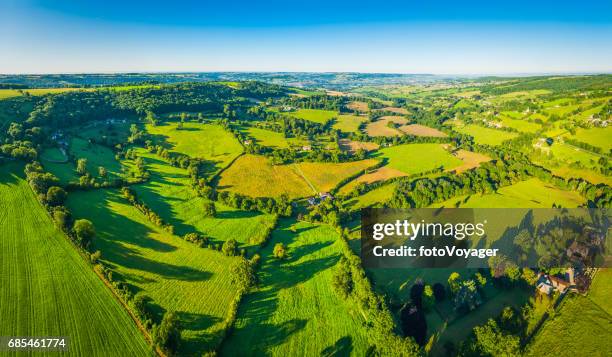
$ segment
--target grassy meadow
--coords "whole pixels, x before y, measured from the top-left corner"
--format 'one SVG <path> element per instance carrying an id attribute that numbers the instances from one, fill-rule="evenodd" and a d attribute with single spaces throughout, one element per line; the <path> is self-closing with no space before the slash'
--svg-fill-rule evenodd
<path id="1" fill-rule="evenodd" d="M 363 318 L 356 304 L 345 302 L 332 290 L 332 267 L 340 260 L 341 250 L 338 234 L 330 227 L 284 219 L 274 232 L 270 244 L 261 252 L 262 258 L 260 287 L 245 297 L 238 311 L 238 317 L 232 333 L 223 345 L 221 355 L 241 355 L 264 354 L 272 356 L 317 355 L 346 355 L 350 354 L 363 355 L 368 347 L 369 339 L 363 323 Z M 288 259 L 278 260 L 272 256 L 272 247 L 279 242 L 284 243 L 288 249 Z"/>
<path id="2" fill-rule="evenodd" d="M 154 142 L 164 145 L 170 150 L 187 155 L 194 158 L 200 158 L 211 162 L 210 173 L 215 173 L 224 168 L 233 160 L 243 152 L 243 147 L 233 135 L 217 124 L 205 124 L 190 122 L 185 122 L 182 130 L 177 128 L 178 123 L 171 122 L 154 126 L 147 124 L 146 129 L 154 138 Z"/>
<path id="3" fill-rule="evenodd" d="M 476 143 L 480 144 L 493 146 L 497 146 L 501 145 L 504 141 L 512 139 L 518 136 L 516 133 L 508 132 L 484 127 L 477 125 L 471 124 L 463 126 L 455 126 L 453 129 L 463 134 L 469 135 L 473 137 Z"/>
<path id="4" fill-rule="evenodd" d="M 132 186 L 138 197 L 150 207 L 166 221 L 175 227 L 174 233 L 181 236 L 188 233 L 197 231 L 215 241 L 225 241 L 233 239 L 242 244 L 249 245 L 251 238 L 256 238 L 267 227 L 273 224 L 273 216 L 255 211 L 243 211 L 215 202 L 216 212 L 216 217 L 208 217 L 203 215 L 204 203 L 210 201 L 205 198 L 196 196 L 194 191 L 190 186 L 190 179 L 186 170 L 172 166 L 162 159 L 144 150 L 139 150 L 138 155 L 144 158 L 147 169 L 151 174 L 150 180 L 142 184 Z"/>
<path id="5" fill-rule="evenodd" d="M 0 171 L 0 233 L 0 313 L 3 321 L 0 325 L 0 336 L 69 336 L 70 352 L 75 355 L 102 356 L 128 354 L 134 356 L 148 356 L 150 349 L 143 336 L 122 306 L 62 233 L 56 228 L 46 212 L 36 199 L 29 185 L 21 178 L 23 166 L 14 164 L 3 165 Z M 42 355 L 54 354 L 38 352 Z"/>
<path id="6" fill-rule="evenodd" d="M 349 133 L 354 132 L 358 132 L 360 125 L 369 119 L 365 116 L 349 115 L 338 115 L 334 124 L 333 128 L 341 131 Z"/>
<path id="7" fill-rule="evenodd" d="M 294 146 L 300 146 L 308 144 L 308 140 L 296 138 L 285 138 L 284 134 L 282 133 L 256 127 L 249 127 L 245 130 L 245 133 L 254 138 L 257 144 L 264 146 L 272 147 L 277 148 L 288 148 L 293 145 Z"/>
<path id="8" fill-rule="evenodd" d="M 291 112 L 287 112 L 286 114 L 302 119 L 322 124 L 326 124 L 330 120 L 338 116 L 338 112 L 328 110 L 312 109 L 298 109 Z"/>
<path id="9" fill-rule="evenodd" d="M 97 231 L 93 249 L 101 251 L 103 261 L 119 274 L 121 280 L 151 299 L 149 305 L 159 322 L 163 312 L 171 310 L 177 312 L 182 328 L 182 344 L 179 352 L 187 354 L 200 354 L 215 347 L 223 336 L 222 324 L 229 311 L 230 303 L 237 293 L 236 287 L 230 281 L 230 266 L 238 259 L 225 256 L 219 252 L 199 247 L 163 231 L 151 223 L 135 208 L 122 198 L 116 190 L 99 190 L 74 192 L 70 195 L 67 205 L 77 218 L 85 218 L 92 221 Z"/>
<path id="10" fill-rule="evenodd" d="M 444 207 L 481 208 L 550 208 L 554 204 L 569 208 L 578 206 L 584 203 L 585 199 L 576 192 L 572 191 L 565 191 L 543 182 L 536 178 L 532 178 L 512 185 L 500 188 L 497 192 L 491 194 L 463 196 L 453 198 L 444 202 L 432 205 L 432 207 Z"/>
<path id="11" fill-rule="evenodd" d="M 443 148 L 441 144 L 405 144 L 380 149 L 378 158 L 387 159 L 389 168 L 395 169 L 403 172 L 409 175 L 429 171 L 441 167 L 445 170 L 449 170 L 462 165 L 462 161 L 451 154 Z"/>

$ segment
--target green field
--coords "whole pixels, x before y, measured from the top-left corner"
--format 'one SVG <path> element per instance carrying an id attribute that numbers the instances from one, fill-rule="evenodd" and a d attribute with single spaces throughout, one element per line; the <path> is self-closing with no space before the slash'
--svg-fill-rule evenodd
<path id="1" fill-rule="evenodd" d="M 138 150 L 139 155 L 145 158 L 147 168 L 151 174 L 150 180 L 143 184 L 132 186 L 139 198 L 149 206 L 167 222 L 175 226 L 175 234 L 180 235 L 196 231 L 201 233 L 215 241 L 225 241 L 233 238 L 240 243 L 249 244 L 250 237 L 257 238 L 258 234 L 273 223 L 273 216 L 257 212 L 243 211 L 226 206 L 220 203 L 215 203 L 217 213 L 215 217 L 207 217 L 202 214 L 204 203 L 209 200 L 195 195 L 195 191 L 190 187 L 190 179 L 186 170 L 172 166 L 163 160 L 143 150 Z"/>
<path id="2" fill-rule="evenodd" d="M 493 146 L 497 146 L 502 144 L 506 140 L 512 139 L 518 136 L 516 133 L 507 132 L 499 130 L 484 127 L 477 125 L 471 124 L 463 126 L 455 126 L 454 129 L 459 132 L 474 137 L 475 143 Z"/>
<path id="3" fill-rule="evenodd" d="M 365 122 L 368 118 L 366 116 L 348 115 L 338 115 L 335 122 L 333 126 L 334 129 L 337 129 L 348 133 L 353 132 L 357 132 L 361 123 Z"/>
<path id="4" fill-rule="evenodd" d="M 568 296 L 557 313 L 549 320 L 533 339 L 527 350 L 526 356 L 540 356 L 544 355 L 565 356 L 606 356 L 612 349 L 612 339 L 608 338 L 612 335 L 611 315 L 588 297 L 579 296 Z"/>
<path id="5" fill-rule="evenodd" d="M 20 177 L 23 167 L 13 164 L 0 167 L 0 265 L 0 336 L 69 336 L 70 354 L 89 356 L 127 355 L 148 356 L 150 349 L 135 324 L 121 305 L 61 232 L 57 230 L 45 211 L 37 201 L 28 184 Z"/>
<path id="6" fill-rule="evenodd" d="M 262 253 L 261 279 L 260 288 L 246 296 L 239 309 L 238 317 L 233 332 L 223 345 L 221 354 L 231 356 L 252 355 L 289 356 L 340 355 L 364 355 L 370 340 L 361 314 L 356 304 L 344 301 L 334 292 L 331 284 L 332 276 L 331 268 L 340 259 L 341 249 L 338 234 L 329 226 L 318 226 L 303 222 L 297 223 L 285 219 L 274 233 L 271 243 Z M 287 245 L 289 258 L 279 261 L 272 257 L 272 247 L 280 241 Z"/>
<path id="7" fill-rule="evenodd" d="M 37 88 L 33 89 L 23 89 L 22 91 L 34 96 L 38 96 L 48 94 L 53 94 L 79 90 L 88 90 L 90 91 L 94 89 L 74 88 Z M 0 100 L 13 97 L 22 96 L 21 92 L 15 89 L 0 89 Z"/>
<path id="8" fill-rule="evenodd" d="M 360 196 L 347 200 L 344 204 L 345 207 L 351 210 L 358 210 L 362 208 L 374 206 L 378 204 L 382 204 L 391 199 L 395 188 L 396 184 L 391 183 L 380 187 L 366 193 Z"/>
<path id="9" fill-rule="evenodd" d="M 379 150 L 380 156 L 377 158 L 383 158 L 388 160 L 388 167 L 399 170 L 408 174 L 415 174 L 432 170 L 441 167 L 445 170 L 449 170 L 462 164 L 462 161 L 452 155 L 439 144 L 407 144 L 389 147 Z"/>
<path id="10" fill-rule="evenodd" d="M 44 150 L 40 156 L 40 159 L 44 161 L 53 161 L 62 162 L 67 160 L 67 157 L 63 154 L 61 150 L 55 147 L 51 147 L 53 148 L 48 148 Z"/>
<path id="11" fill-rule="evenodd" d="M 194 158 L 201 158 L 211 162 L 210 173 L 215 173 L 225 167 L 233 160 L 243 152 L 242 146 L 233 136 L 221 126 L 216 124 L 205 124 L 186 122 L 182 130 L 177 130 L 177 123 L 168 123 L 156 126 L 146 125 L 147 131 L 154 136 L 155 143 L 165 143 L 169 150 L 181 153 Z"/>
<path id="12" fill-rule="evenodd" d="M 237 293 L 237 289 L 230 281 L 230 267 L 236 260 L 209 249 L 202 248 L 162 231 L 151 223 L 135 208 L 122 198 L 115 190 L 101 190 L 71 192 L 67 205 L 77 218 L 87 218 L 94 223 L 97 233 L 93 249 L 101 251 L 103 260 L 134 289 L 143 293 L 153 301 L 149 304 L 159 322 L 163 311 L 174 310 L 179 316 L 182 328 L 182 344 L 179 352 L 189 354 L 201 354 L 219 344 L 223 333 L 222 324 L 229 311 L 230 303 Z"/>
<path id="13" fill-rule="evenodd" d="M 444 202 L 432 205 L 432 207 L 452 207 L 475 208 L 492 208 L 496 207 L 503 208 L 550 208 L 554 204 L 569 208 L 578 206 L 584 203 L 585 199 L 576 192 L 570 191 L 563 191 L 549 184 L 543 182 L 535 178 L 533 178 L 515 184 L 511 186 L 502 187 L 496 193 L 481 195 L 462 196 L 453 198 Z"/>
<path id="14" fill-rule="evenodd" d="M 322 124 L 326 123 L 333 118 L 338 116 L 338 112 L 328 110 L 312 109 L 298 109 L 292 112 L 287 112 L 286 114 L 302 119 Z"/>
<path id="15" fill-rule="evenodd" d="M 543 128 L 538 124 L 530 122 L 525 119 L 517 119 L 512 117 L 508 115 L 501 115 L 499 118 L 503 126 L 515 129 L 521 132 L 534 133 Z"/>
<path id="16" fill-rule="evenodd" d="M 607 154 L 612 150 L 612 126 L 607 126 L 609 127 L 603 128 L 577 129 L 576 135 L 571 136 L 571 138 L 594 146 L 599 147 Z"/>
<path id="17" fill-rule="evenodd" d="M 107 147 L 100 145 L 92 144 L 87 141 L 77 137 L 76 137 L 71 140 L 70 147 L 70 152 L 77 158 L 87 158 L 87 171 L 93 176 L 98 176 L 98 167 L 105 167 L 109 174 L 120 176 L 122 175 L 121 168 L 121 164 L 115 159 L 115 155 L 113 151 Z"/>
<path id="18" fill-rule="evenodd" d="M 245 130 L 247 134 L 255 139 L 256 143 L 260 145 L 278 148 L 287 148 L 293 145 L 298 146 L 307 145 L 309 140 L 294 138 L 285 138 L 284 134 L 277 132 L 256 127 L 250 127 Z"/>

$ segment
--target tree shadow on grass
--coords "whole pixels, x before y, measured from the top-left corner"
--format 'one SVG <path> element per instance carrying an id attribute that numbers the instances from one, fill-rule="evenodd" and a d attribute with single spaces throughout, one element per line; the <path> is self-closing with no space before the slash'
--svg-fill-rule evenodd
<path id="1" fill-rule="evenodd" d="M 332 245 L 334 241 L 315 242 L 301 246 L 293 247 L 293 243 L 299 238 L 298 232 L 304 232 L 317 227 L 313 226 L 302 227 L 291 231 L 287 222 L 281 222 L 281 227 L 277 230 L 269 247 L 278 242 L 282 242 L 288 245 L 290 257 L 284 260 L 278 260 L 268 255 L 262 269 L 260 289 L 255 291 L 248 295 L 240 306 L 238 314 L 242 323 L 240 328 L 235 329 L 232 337 L 223 347 L 223 352 L 231 356 L 245 351 L 243 346 L 236 345 L 236 341 L 243 341 L 251 344 L 252 355 L 268 355 L 269 348 L 286 342 L 289 336 L 300 331 L 306 327 L 308 320 L 296 318 L 277 324 L 270 323 L 270 319 L 274 316 L 279 306 L 280 292 L 307 282 L 320 273 L 334 266 L 340 258 L 339 254 L 331 252 L 327 254 L 320 251 Z M 340 341 L 339 348 L 343 345 L 347 343 Z"/>
<path id="2" fill-rule="evenodd" d="M 352 342 L 352 338 L 349 336 L 344 336 L 339 339 L 332 345 L 327 347 L 321 351 L 321 357 L 341 357 L 350 356 L 353 349 Z"/>
<path id="3" fill-rule="evenodd" d="M 98 235 L 94 240 L 94 249 L 99 249 L 102 253 L 102 258 L 115 268 L 119 266 L 131 269 L 143 271 L 158 275 L 163 278 L 170 279 L 192 281 L 200 281 L 209 279 L 212 274 L 208 272 L 202 271 L 186 266 L 176 265 L 163 262 L 145 257 L 141 251 L 130 245 L 152 250 L 159 253 L 169 253 L 175 251 L 178 247 L 157 239 L 150 234 L 155 232 L 145 225 L 122 215 L 117 214 L 111 211 L 106 201 L 101 201 L 89 206 L 89 213 L 86 217 L 92 220 L 98 231 Z M 109 202 L 120 200 L 117 196 L 106 197 Z"/>

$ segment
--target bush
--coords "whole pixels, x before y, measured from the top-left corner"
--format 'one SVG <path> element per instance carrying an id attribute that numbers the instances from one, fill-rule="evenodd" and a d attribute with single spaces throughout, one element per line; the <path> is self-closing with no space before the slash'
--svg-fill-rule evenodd
<path id="1" fill-rule="evenodd" d="M 163 317 L 161 324 L 155 327 L 153 333 L 154 344 L 167 354 L 172 355 L 177 352 L 181 341 L 181 334 L 179 326 L 179 321 L 177 315 L 173 312 L 166 312 Z"/>

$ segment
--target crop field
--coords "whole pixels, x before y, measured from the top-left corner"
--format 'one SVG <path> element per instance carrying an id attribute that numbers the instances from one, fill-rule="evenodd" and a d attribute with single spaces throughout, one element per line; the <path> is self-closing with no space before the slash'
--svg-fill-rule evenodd
<path id="1" fill-rule="evenodd" d="M 318 355 L 333 355 L 332 351 L 362 355 L 367 351 L 369 338 L 358 305 L 346 302 L 335 293 L 332 287 L 332 268 L 340 258 L 339 237 L 333 229 L 327 226 L 319 226 L 304 222 L 296 223 L 290 220 L 284 220 L 278 229 L 274 231 L 270 244 L 261 253 L 262 259 L 260 288 L 247 295 L 240 307 L 233 332 L 223 345 L 222 355 L 248 355 L 258 351 L 264 351 L 271 356 Z M 287 246 L 289 258 L 279 261 L 272 256 L 272 247 L 280 241 Z"/>
<path id="2" fill-rule="evenodd" d="M 454 152 L 454 155 L 463 162 L 461 165 L 454 168 L 454 171 L 458 173 L 464 172 L 473 168 L 480 166 L 481 163 L 486 162 L 491 160 L 491 158 L 483 154 L 465 150 L 461 149 Z"/>
<path id="3" fill-rule="evenodd" d="M 399 128 L 401 131 L 407 134 L 416 136 L 439 137 L 445 137 L 449 136 L 445 133 L 433 128 L 418 124 L 411 124 L 407 125 L 404 125 Z"/>
<path id="4" fill-rule="evenodd" d="M 229 306 L 237 291 L 230 281 L 230 266 L 237 260 L 210 249 L 200 248 L 193 244 L 162 231 L 147 220 L 137 209 L 132 206 L 115 191 L 110 190 L 79 191 L 71 194 L 67 205 L 78 218 L 85 218 L 91 220 L 98 231 L 93 248 L 102 252 L 102 260 L 111 265 L 127 284 L 142 292 L 152 300 L 150 305 L 159 322 L 163 312 L 171 310 L 177 313 L 183 327 L 182 334 L 183 343 L 179 352 L 190 354 L 198 354 L 211 349 L 219 343 L 222 333 L 221 326 L 229 310 Z"/>
<path id="5" fill-rule="evenodd" d="M 250 127 L 244 131 L 247 133 L 247 134 L 255 139 L 256 143 L 260 145 L 278 148 L 287 148 L 291 146 L 300 146 L 308 144 L 308 140 L 304 139 L 294 138 L 285 138 L 284 134 L 269 130 L 259 128 L 255 127 Z"/>
<path id="6" fill-rule="evenodd" d="M 370 142 L 366 142 L 352 141 L 348 139 L 340 139 L 339 142 L 340 149 L 351 152 L 356 152 L 361 149 L 368 151 L 375 150 L 379 148 L 378 144 Z"/>
<path id="7" fill-rule="evenodd" d="M 61 232 L 57 230 L 45 211 L 36 199 L 28 184 L 21 178 L 23 166 L 9 163 L 0 170 L 0 233 L 0 315 L 3 321 L 0 325 L 0 336 L 70 336 L 70 352 L 77 355 L 100 356 L 127 354 L 135 356 L 148 356 L 150 349 L 135 324 L 121 305 Z M 47 356 L 53 353 L 40 353 Z"/>
<path id="8" fill-rule="evenodd" d="M 391 168 L 387 166 L 383 166 L 372 171 L 370 170 L 366 173 L 349 182 L 340 189 L 340 193 L 348 193 L 359 184 L 364 183 L 369 184 L 377 182 L 384 181 L 397 177 L 406 176 L 406 173 L 396 169 Z"/>
<path id="9" fill-rule="evenodd" d="M 459 132 L 474 137 L 475 142 L 481 144 L 493 146 L 497 146 L 502 144 L 506 140 L 512 139 L 518 136 L 516 133 L 507 132 L 499 130 L 484 127 L 477 125 L 471 124 L 463 126 L 455 126 L 454 129 Z"/>
<path id="10" fill-rule="evenodd" d="M 369 123 L 366 128 L 366 133 L 370 136 L 376 137 L 377 136 L 385 136 L 389 137 L 394 136 L 400 136 L 404 134 L 398 129 L 389 127 L 389 123 L 392 122 L 399 126 L 406 125 L 409 121 L 403 117 L 399 116 L 385 116 L 378 119 L 377 121 Z"/>
<path id="11" fill-rule="evenodd" d="M 499 207 L 500 208 L 550 208 L 554 203 L 563 207 L 576 207 L 584 203 L 585 199 L 577 193 L 572 191 L 564 191 L 534 178 L 509 186 L 500 188 L 496 193 L 483 195 L 462 196 L 454 198 L 444 202 L 432 205 L 432 207 L 452 207 L 475 208 Z"/>
<path id="12" fill-rule="evenodd" d="M 377 160 L 370 159 L 366 160 L 342 163 L 314 163 L 306 162 L 295 164 L 295 166 L 300 174 L 305 178 L 307 182 L 315 188 L 317 192 L 323 192 L 330 191 L 344 179 L 350 177 L 371 167 L 377 164 Z"/>
<path id="13" fill-rule="evenodd" d="M 404 144 L 381 149 L 379 158 L 383 158 L 388 160 L 388 167 L 401 171 L 409 175 L 429 171 L 441 167 L 445 170 L 450 170 L 463 164 L 462 161 L 452 155 L 439 144 Z"/>
<path id="14" fill-rule="evenodd" d="M 362 195 L 351 199 L 345 202 L 344 207 L 351 210 L 358 210 L 362 208 L 374 206 L 385 203 L 392 198 L 395 189 L 396 183 L 390 183 L 377 188 Z"/>
<path id="15" fill-rule="evenodd" d="M 337 117 L 338 113 L 334 111 L 327 110 L 313 109 L 298 109 L 292 112 L 287 112 L 286 114 L 302 119 L 322 124 L 326 123 L 333 118 Z"/>
<path id="16" fill-rule="evenodd" d="M 380 109 L 376 109 L 376 111 L 386 111 L 394 113 L 400 115 L 406 115 L 410 112 L 407 109 L 403 108 L 387 106 Z"/>
<path id="17" fill-rule="evenodd" d="M 251 237 L 255 237 L 273 223 L 273 219 L 271 215 L 250 211 L 244 211 L 229 207 L 216 201 L 215 205 L 217 213 L 214 217 L 207 217 L 203 215 L 203 206 L 207 199 L 196 196 L 194 191 L 190 186 L 190 179 L 186 170 L 172 166 L 163 160 L 143 150 L 139 150 L 138 154 L 145 159 L 148 170 L 151 174 L 151 179 L 145 183 L 132 186 L 138 197 L 150 207 L 166 221 L 175 227 L 175 234 L 182 236 L 188 233 L 197 231 L 215 241 L 225 241 L 233 239 L 242 244 L 249 245 Z"/>
<path id="18" fill-rule="evenodd" d="M 338 115 L 334 124 L 333 128 L 349 133 L 354 132 L 359 132 L 359 126 L 364 122 L 368 120 L 367 116 L 347 115 Z"/>
<path id="19" fill-rule="evenodd" d="M 347 104 L 347 108 L 348 108 L 354 111 L 364 112 L 365 113 L 369 111 L 369 108 L 367 103 L 365 102 L 357 101 L 353 101 Z"/>
<path id="20" fill-rule="evenodd" d="M 253 197 L 277 197 L 285 193 L 292 198 L 311 196 L 316 193 L 332 190 L 340 181 L 376 164 L 376 160 L 367 160 L 344 163 L 302 163 L 287 165 L 272 165 L 268 158 L 252 155 L 245 155 L 240 158 L 230 167 L 221 174 L 218 187 L 224 190 L 229 190 Z"/>
<path id="21" fill-rule="evenodd" d="M 153 126 L 148 124 L 146 127 L 147 131 L 155 137 L 154 141 L 160 143 L 165 143 L 169 150 L 185 154 L 191 157 L 204 159 L 211 162 L 211 166 L 210 173 L 215 173 L 225 167 L 233 160 L 243 152 L 242 145 L 232 135 L 219 125 L 215 124 L 205 124 L 186 122 L 183 129 L 177 129 L 177 123 L 168 123 L 161 125 Z"/>
<path id="22" fill-rule="evenodd" d="M 246 154 L 240 157 L 227 169 L 220 176 L 218 189 L 223 190 L 227 190 L 253 197 L 278 197 L 285 193 L 292 198 L 309 196 L 315 193 L 314 191 L 303 178 L 292 166 L 286 165 L 273 165 L 266 157 Z"/>
<path id="23" fill-rule="evenodd" d="M 385 166 L 379 168 L 372 171 L 369 171 L 363 175 L 360 176 L 340 188 L 339 193 L 343 194 L 348 193 L 361 183 L 371 184 L 372 183 L 389 180 L 389 179 L 397 177 L 406 176 L 407 173 Z"/>

